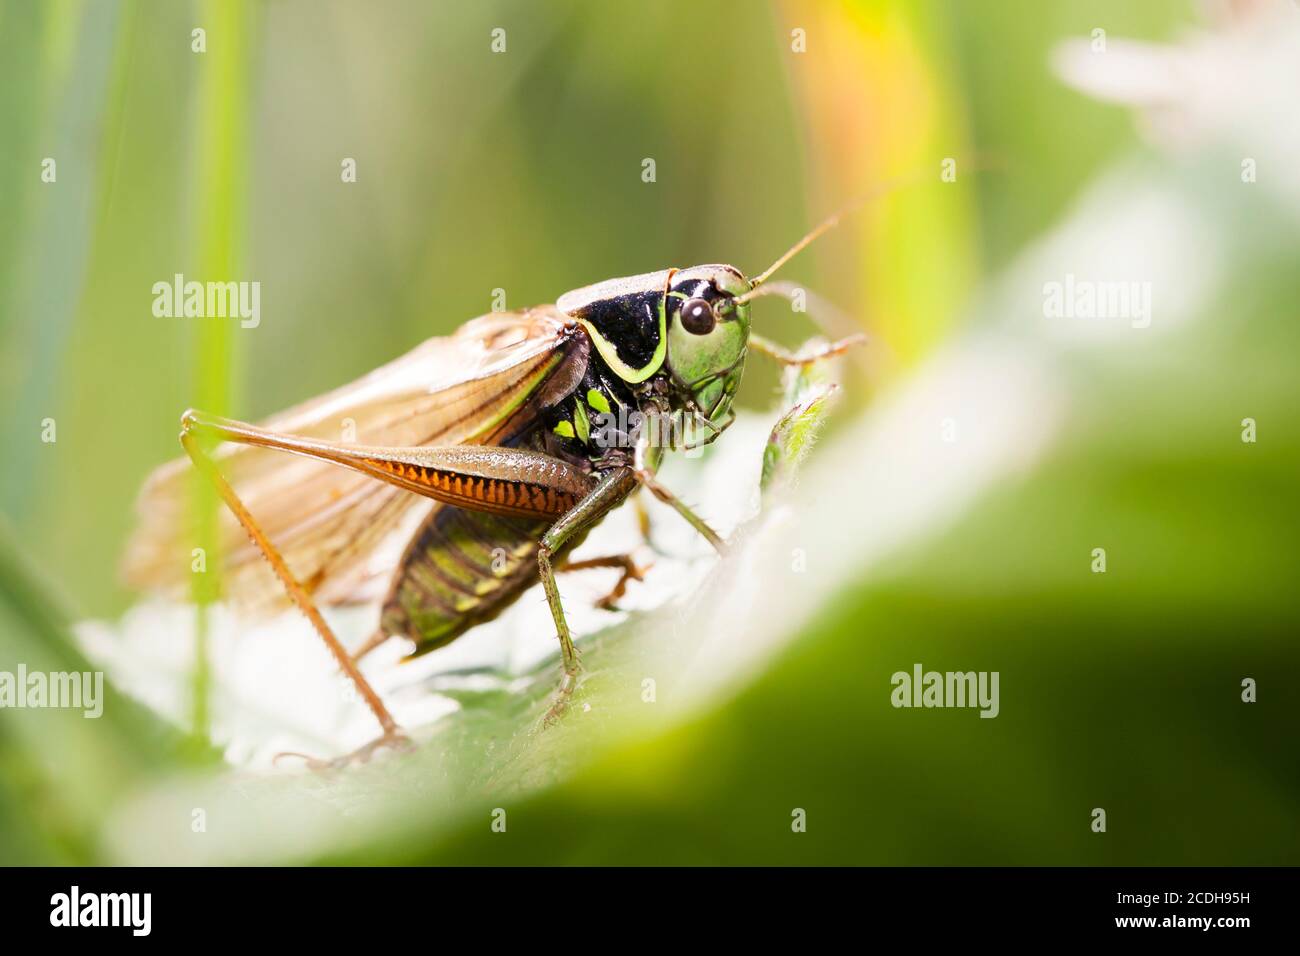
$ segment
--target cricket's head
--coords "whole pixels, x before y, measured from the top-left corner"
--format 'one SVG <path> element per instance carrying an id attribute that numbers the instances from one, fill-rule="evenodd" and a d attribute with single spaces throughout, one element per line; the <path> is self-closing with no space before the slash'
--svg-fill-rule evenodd
<path id="1" fill-rule="evenodd" d="M 609 280 L 568 292 L 557 300 L 556 307 L 580 323 L 608 368 L 628 384 L 639 384 L 663 372 L 668 376 L 676 392 L 705 417 L 715 421 L 726 415 L 741 377 L 749 335 L 749 306 L 738 299 L 754 287 L 734 266 L 704 265 L 685 269 L 673 269 Z"/>
<path id="2" fill-rule="evenodd" d="M 556 307 L 582 325 L 607 368 L 631 386 L 645 382 L 666 371 L 679 396 L 687 396 L 694 409 L 715 423 L 727 415 L 740 382 L 750 335 L 749 302 L 764 294 L 789 295 L 782 285 L 764 285 L 783 265 L 867 201 L 894 188 L 890 185 L 859 198 L 813 228 L 761 273 L 750 279 L 733 266 L 714 264 L 672 269 L 607 280 L 567 292 L 556 300 Z"/>
<path id="3" fill-rule="evenodd" d="M 716 422 L 727 414 L 742 377 L 750 330 L 749 305 L 736 302 L 736 298 L 752 289 L 749 282 L 735 267 L 724 265 L 703 265 L 673 272 L 666 307 L 667 329 L 666 366 L 675 385 L 689 394 L 696 410 Z"/>

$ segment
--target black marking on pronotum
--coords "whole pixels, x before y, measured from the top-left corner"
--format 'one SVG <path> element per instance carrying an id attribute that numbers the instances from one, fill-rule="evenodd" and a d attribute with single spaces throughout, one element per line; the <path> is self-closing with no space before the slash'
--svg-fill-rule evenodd
<path id="1" fill-rule="evenodd" d="M 634 369 L 644 368 L 652 359 L 659 344 L 658 312 L 662 290 L 646 290 L 612 298 L 594 301 L 575 314 L 577 318 L 586 319 L 598 334 L 612 345 L 620 361 Z"/>

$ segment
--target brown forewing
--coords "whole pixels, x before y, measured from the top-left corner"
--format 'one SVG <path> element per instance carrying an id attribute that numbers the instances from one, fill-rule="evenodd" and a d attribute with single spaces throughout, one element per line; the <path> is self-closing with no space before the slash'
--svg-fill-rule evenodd
<path id="1" fill-rule="evenodd" d="M 465 324 L 451 336 L 430 339 L 403 356 L 353 382 L 265 420 L 260 426 L 280 433 L 367 445 L 406 446 L 496 443 L 526 427 L 539 406 L 567 394 L 584 371 L 589 343 L 579 328 L 552 306 L 488 315 Z M 323 605 L 381 597 L 407 538 L 436 505 L 418 496 L 341 467 L 269 449 L 227 444 L 216 455 L 221 469 L 293 571 Z M 129 585 L 184 598 L 191 578 L 192 549 L 199 545 L 193 529 L 190 484 L 194 471 L 183 457 L 157 468 L 146 481 L 138 501 L 139 523 L 125 550 L 124 577 Z M 231 515 L 222 508 L 220 546 L 224 592 L 245 608 L 268 612 L 285 601 L 277 580 Z"/>

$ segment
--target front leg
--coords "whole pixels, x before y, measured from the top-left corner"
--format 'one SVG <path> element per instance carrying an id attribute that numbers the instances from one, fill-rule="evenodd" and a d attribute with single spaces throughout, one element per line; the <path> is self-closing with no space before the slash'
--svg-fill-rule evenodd
<path id="1" fill-rule="evenodd" d="M 766 338 L 755 333 L 750 333 L 749 346 L 785 366 L 806 366 L 842 354 L 850 349 L 867 342 L 867 336 L 863 333 L 857 333 L 831 343 L 812 346 L 797 353 L 793 352 Z"/>
<path id="2" fill-rule="evenodd" d="M 711 526 L 683 501 L 661 484 L 648 468 L 642 467 L 635 471 L 635 476 L 657 499 L 673 508 L 703 537 L 711 544 L 720 556 L 726 556 L 726 544 L 721 537 Z"/>
<path id="3" fill-rule="evenodd" d="M 633 468 L 617 467 L 605 473 L 591 491 L 555 522 L 542 538 L 538 552 L 539 573 L 553 618 L 562 653 L 564 673 L 556 696 L 544 719 L 544 724 L 550 724 L 563 710 L 577 685 L 580 663 L 565 616 L 556 582 L 552 559 L 573 538 L 593 525 L 626 497 L 636 485 L 637 479 Z"/>

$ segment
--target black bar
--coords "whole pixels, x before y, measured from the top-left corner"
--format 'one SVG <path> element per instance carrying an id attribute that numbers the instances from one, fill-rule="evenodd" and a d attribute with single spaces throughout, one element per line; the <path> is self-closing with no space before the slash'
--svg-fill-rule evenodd
<path id="1" fill-rule="evenodd" d="M 1229 942 L 1261 931 L 1271 936 L 1292 926 L 1297 882 L 1295 869 L 730 869 L 525 870 L 521 869 L 67 869 L 7 870 L 0 911 L 10 940 L 31 935 L 138 938 L 131 924 L 143 929 L 143 895 L 130 911 L 118 896 L 103 911 L 119 907 L 118 927 L 50 925 L 70 912 L 74 885 L 82 914 L 101 908 L 101 894 L 149 894 L 147 938 L 210 944 L 281 938 L 300 943 L 370 943 L 397 932 L 426 935 L 431 942 L 446 934 L 523 931 L 525 942 L 548 944 L 568 920 L 577 935 L 601 922 L 625 922 L 629 933 L 641 935 L 652 921 L 656 932 L 702 920 L 744 935 L 788 923 L 790 928 L 842 926 L 866 939 L 878 933 L 920 933 L 926 939 L 1031 940 L 1054 936 L 1184 942 L 1195 938 Z"/>

